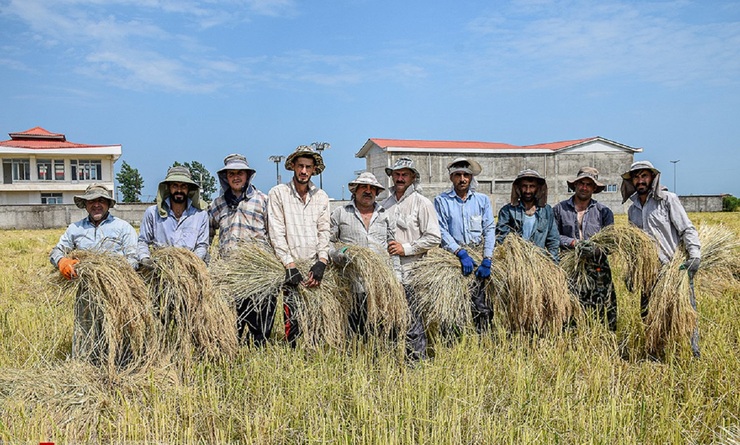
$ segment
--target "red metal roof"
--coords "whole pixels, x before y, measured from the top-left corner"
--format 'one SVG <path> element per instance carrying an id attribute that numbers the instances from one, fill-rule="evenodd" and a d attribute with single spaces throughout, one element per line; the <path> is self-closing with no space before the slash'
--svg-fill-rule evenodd
<path id="1" fill-rule="evenodd" d="M 64 134 L 50 132 L 41 127 L 35 127 L 23 132 L 9 133 L 11 140 L 0 141 L 0 146 L 21 148 L 30 149 L 56 149 L 79 148 L 108 147 L 114 145 L 104 145 L 84 144 L 68 142 Z"/>
<path id="2" fill-rule="evenodd" d="M 597 139 L 598 137 L 547 143 L 523 146 L 494 142 L 462 141 L 439 141 L 417 140 L 386 139 L 374 138 L 369 139 L 380 147 L 419 148 L 469 149 L 545 149 L 555 151 Z"/>

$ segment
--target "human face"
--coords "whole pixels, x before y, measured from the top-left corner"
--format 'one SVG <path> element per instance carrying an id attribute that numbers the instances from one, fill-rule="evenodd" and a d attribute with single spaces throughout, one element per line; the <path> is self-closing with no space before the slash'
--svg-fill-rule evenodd
<path id="1" fill-rule="evenodd" d="M 651 170 L 643 169 L 632 173 L 631 176 L 632 183 L 636 190 L 639 195 L 644 195 L 648 193 L 652 184 L 653 178 L 653 174 Z"/>
<path id="2" fill-rule="evenodd" d="M 88 213 L 90 217 L 93 221 L 97 223 L 101 222 L 108 211 L 110 206 L 110 203 L 108 199 L 100 197 L 93 200 L 89 200 L 85 201 L 85 206 Z"/>
<path id="3" fill-rule="evenodd" d="M 574 183 L 575 193 L 577 199 L 583 201 L 588 201 L 591 199 L 594 192 L 596 188 L 596 185 L 594 181 L 588 178 L 584 178 L 579 180 Z"/>
<path id="4" fill-rule="evenodd" d="M 399 170 L 394 170 L 392 173 L 392 177 L 395 187 L 396 193 L 404 193 L 407 188 L 416 180 L 414 172 L 410 169 L 404 168 Z"/>
<path id="5" fill-rule="evenodd" d="M 453 184 L 454 189 L 457 195 L 461 197 L 465 197 L 469 191 L 472 179 L 472 174 L 465 172 L 458 171 L 451 174 L 450 178 Z"/>
<path id="6" fill-rule="evenodd" d="M 189 184 L 180 182 L 169 182 L 169 190 L 172 202 L 180 204 L 187 202 L 187 195 L 189 191 Z"/>
<path id="7" fill-rule="evenodd" d="M 523 179 L 519 181 L 519 190 L 520 198 L 523 202 L 528 203 L 532 203 L 535 199 L 537 193 L 539 189 L 539 184 L 536 180 L 530 179 Z"/>
<path id="8" fill-rule="evenodd" d="M 315 162 L 313 157 L 298 157 L 293 163 L 294 179 L 296 183 L 304 185 L 309 183 L 311 177 L 315 171 Z"/>
<path id="9" fill-rule="evenodd" d="M 243 189 L 247 182 L 247 170 L 240 170 L 228 169 L 226 172 L 227 181 L 232 191 L 236 195 L 240 195 Z"/>
<path id="10" fill-rule="evenodd" d="M 355 203 L 358 208 L 365 209 L 373 207 L 377 196 L 377 190 L 374 186 L 367 184 L 362 184 L 357 186 L 354 195 Z"/>

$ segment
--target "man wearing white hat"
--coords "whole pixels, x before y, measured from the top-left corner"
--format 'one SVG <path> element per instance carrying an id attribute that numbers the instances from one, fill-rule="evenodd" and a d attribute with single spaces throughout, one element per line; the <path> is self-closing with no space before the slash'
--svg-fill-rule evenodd
<path id="1" fill-rule="evenodd" d="M 421 194 L 420 176 L 411 158 L 403 157 L 397 160 L 393 166 L 385 169 L 386 174 L 392 178 L 394 184 L 391 188 L 389 197 L 383 201 L 382 206 L 389 211 L 396 224 L 395 240 L 388 243 L 388 254 L 400 256 L 402 280 L 411 312 L 411 318 L 407 338 L 407 354 L 410 359 L 415 360 L 427 358 L 427 341 L 423 323 L 410 284 L 410 276 L 413 263 L 421 259 L 428 250 L 439 245 L 441 238 L 439 225 L 433 203 Z"/>
<path id="2" fill-rule="evenodd" d="M 696 310 L 696 302 L 693 282 L 693 278 L 700 266 L 701 258 L 701 246 L 697 230 L 690 220 L 677 195 L 661 188 L 660 183 L 660 172 L 648 161 L 638 161 L 633 163 L 628 171 L 622 174 L 621 192 L 624 204 L 628 199 L 633 202 L 628 210 L 628 221 L 647 233 L 656 241 L 660 261 L 664 264 L 669 263 L 680 246 L 687 252 L 688 260 L 681 266 L 688 271 L 690 287 L 689 295 L 691 304 Z M 692 351 L 695 357 L 700 357 L 698 326 L 690 336 Z M 641 304 L 643 318 L 647 317 L 648 299 L 646 295 L 642 295 Z"/>
<path id="3" fill-rule="evenodd" d="M 441 193 L 435 197 L 434 203 L 441 232 L 441 247 L 459 257 L 462 275 L 469 275 L 475 270 L 476 281 L 471 291 L 473 317 L 477 330 L 480 334 L 489 325 L 492 315 L 492 309 L 486 300 L 485 289 L 485 280 L 490 276 L 492 259 L 495 242 L 495 226 L 492 207 L 489 197 L 485 194 L 476 192 L 477 182 L 475 178 L 483 170 L 477 161 L 464 158 L 456 158 L 447 167 L 452 186 L 449 190 Z M 478 268 L 468 253 L 468 249 L 482 248 L 483 258 Z"/>
<path id="4" fill-rule="evenodd" d="M 603 228 L 614 224 L 613 212 L 606 206 L 592 198 L 593 194 L 597 194 L 605 189 L 605 185 L 599 182 L 597 169 L 590 167 L 582 167 L 574 178 L 566 181 L 570 191 L 574 191 L 574 195 L 552 207 L 560 236 L 560 246 L 562 250 L 573 250 L 577 245 L 585 260 L 585 268 L 591 280 L 588 286 L 576 288 L 576 283 L 571 283 L 574 292 L 586 308 L 592 310 L 601 319 L 605 319 L 608 329 L 616 332 L 617 320 L 617 300 L 607 255 L 588 240 Z"/>

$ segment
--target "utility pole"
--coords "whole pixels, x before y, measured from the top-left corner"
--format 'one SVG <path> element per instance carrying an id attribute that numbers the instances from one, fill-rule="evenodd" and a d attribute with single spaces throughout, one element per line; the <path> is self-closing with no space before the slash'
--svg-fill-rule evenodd
<path id="1" fill-rule="evenodd" d="M 314 150 L 318 151 L 320 155 L 321 155 L 323 151 L 330 148 L 331 147 L 330 143 L 326 142 L 314 142 L 310 144 L 312 145 L 311 146 Z M 320 173 L 320 188 L 323 189 L 323 180 L 322 173 Z"/>
<path id="2" fill-rule="evenodd" d="M 681 161 L 679 160 L 671 160 L 670 162 L 672 163 L 674 168 L 673 169 L 674 176 L 673 179 L 673 192 L 677 194 L 675 195 L 678 195 L 677 189 L 676 170 L 676 164 Z"/>
<path id="3" fill-rule="evenodd" d="M 276 177 L 277 185 L 281 184 L 281 179 L 279 171 L 279 165 L 285 158 L 285 156 L 278 155 L 274 155 L 269 157 L 269 161 L 275 162 L 276 166 Z"/>

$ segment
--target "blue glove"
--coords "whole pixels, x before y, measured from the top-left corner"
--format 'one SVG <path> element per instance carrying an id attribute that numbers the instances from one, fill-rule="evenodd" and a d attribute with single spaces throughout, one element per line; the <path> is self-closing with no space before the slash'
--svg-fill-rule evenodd
<path id="1" fill-rule="evenodd" d="M 475 265 L 473 259 L 470 257 L 465 249 L 461 249 L 455 254 L 459 257 L 462 267 L 463 276 L 464 275 L 466 276 L 472 273 Z"/>
<path id="2" fill-rule="evenodd" d="M 491 273 L 491 259 L 485 257 L 476 271 L 476 277 L 484 279 L 489 277 Z"/>

